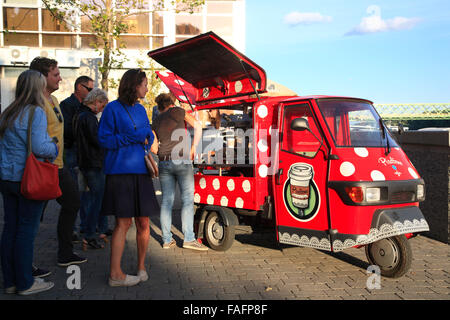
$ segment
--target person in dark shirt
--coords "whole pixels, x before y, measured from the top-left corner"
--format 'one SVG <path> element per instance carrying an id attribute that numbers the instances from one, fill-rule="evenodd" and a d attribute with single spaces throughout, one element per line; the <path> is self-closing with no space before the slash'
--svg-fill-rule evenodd
<path id="1" fill-rule="evenodd" d="M 88 94 L 94 87 L 94 80 L 87 76 L 81 76 L 76 79 L 74 86 L 74 93 L 69 97 L 62 101 L 61 100 L 60 106 L 64 121 L 64 165 L 69 171 L 75 181 L 77 181 L 77 172 L 75 168 L 77 167 L 77 152 L 75 140 L 73 133 L 73 117 L 78 113 L 83 101 Z M 82 208 L 80 211 L 80 232 L 84 232 L 85 224 L 85 214 Z M 72 239 L 79 241 L 78 236 L 75 229 Z M 84 194 L 80 197 L 83 198 Z"/>
<path id="2" fill-rule="evenodd" d="M 73 134 L 77 147 L 77 163 L 89 189 L 82 199 L 82 209 L 85 214 L 85 232 L 83 241 L 84 245 L 88 245 L 92 248 L 97 249 L 103 248 L 95 236 L 104 192 L 105 176 L 103 172 L 103 150 L 100 145 L 98 139 L 98 120 L 96 115 L 102 111 L 108 102 L 107 94 L 101 89 L 96 88 L 89 92 L 79 110 L 78 114 L 74 116 L 73 123 Z M 107 222 L 101 220 L 99 227 L 99 234 L 106 236 Z M 104 215 L 101 219 L 108 219 Z"/>
<path id="3" fill-rule="evenodd" d="M 76 175 L 73 169 L 77 166 L 76 159 L 76 145 L 72 125 L 74 115 L 78 113 L 83 101 L 94 86 L 94 80 L 87 76 L 81 76 L 76 79 L 74 86 L 74 93 L 69 97 L 62 101 L 60 104 L 61 111 L 64 119 L 64 156 L 65 164 L 69 169 L 76 180 Z"/>

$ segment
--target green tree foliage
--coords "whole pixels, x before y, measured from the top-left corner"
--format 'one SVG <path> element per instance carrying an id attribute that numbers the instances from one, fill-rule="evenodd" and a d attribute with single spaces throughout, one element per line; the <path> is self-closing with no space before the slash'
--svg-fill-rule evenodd
<path id="1" fill-rule="evenodd" d="M 89 22 L 89 32 L 93 34 L 95 40 L 91 47 L 102 54 L 102 61 L 99 66 L 99 70 L 101 74 L 101 85 L 104 90 L 108 91 L 109 85 L 109 74 L 111 69 L 121 67 L 126 58 L 122 51 L 126 46 L 122 39 L 122 35 L 128 32 L 130 27 L 127 23 L 127 18 L 137 13 L 136 10 L 141 9 L 149 11 L 157 11 L 174 10 L 178 12 L 182 11 L 192 13 L 204 4 L 205 0 L 174 0 L 170 1 L 170 6 L 166 7 L 164 0 L 42 0 L 43 3 L 55 19 L 66 25 L 69 29 L 78 29 L 81 24 L 76 22 L 78 17 Z"/>

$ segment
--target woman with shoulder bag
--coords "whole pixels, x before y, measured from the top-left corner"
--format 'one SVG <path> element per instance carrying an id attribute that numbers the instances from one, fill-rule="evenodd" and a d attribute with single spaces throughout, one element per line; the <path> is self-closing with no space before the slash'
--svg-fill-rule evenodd
<path id="1" fill-rule="evenodd" d="M 31 151 L 37 159 L 41 161 L 45 159 L 53 161 L 58 156 L 58 148 L 47 133 L 47 119 L 43 109 L 44 101 L 43 93 L 46 86 L 46 79 L 40 72 L 33 70 L 27 70 L 20 74 L 16 84 L 15 99 L 0 116 L 0 190 L 3 196 L 4 210 L 4 227 L 1 240 L 1 263 L 4 283 L 5 293 L 17 293 L 21 295 L 28 295 L 48 290 L 52 288 L 54 284 L 32 276 L 32 267 L 34 243 L 44 206 L 45 201 L 26 199 L 21 192 L 21 182 L 27 157 L 27 136 L 29 116 L 33 115 L 31 128 Z"/>
<path id="2" fill-rule="evenodd" d="M 138 103 L 138 99 L 143 99 L 148 91 L 147 86 L 148 82 L 145 72 L 139 69 L 131 69 L 126 72 L 121 79 L 119 86 L 119 98 L 109 103 L 103 111 L 98 130 L 98 137 L 100 145 L 104 148 L 104 171 L 106 179 L 101 215 L 115 215 L 116 222 L 111 241 L 110 275 L 109 280 L 109 286 L 132 286 L 148 279 L 148 275 L 144 264 L 150 235 L 149 224 L 149 217 L 152 212 L 159 212 L 159 206 L 155 194 L 152 179 L 148 172 L 145 159 L 146 151 L 153 142 L 154 136 L 144 107 Z M 121 260 L 125 244 L 127 232 L 132 222 L 134 217 L 137 231 L 136 237 L 138 256 L 137 276 L 124 274 L 121 268 Z"/>

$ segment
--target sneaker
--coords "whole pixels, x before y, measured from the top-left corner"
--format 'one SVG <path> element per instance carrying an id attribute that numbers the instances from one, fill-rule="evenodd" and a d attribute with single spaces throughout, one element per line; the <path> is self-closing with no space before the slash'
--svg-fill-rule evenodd
<path id="1" fill-rule="evenodd" d="M 35 278 L 34 281 L 33 285 L 28 289 L 27 290 L 19 291 L 18 292 L 19 295 L 29 295 L 41 292 L 46 291 L 50 289 L 54 286 L 54 283 L 52 282 L 47 282 L 42 279 L 38 278 Z"/>
<path id="2" fill-rule="evenodd" d="M 126 286 L 124 287 L 132 286 L 136 285 L 141 281 L 139 276 L 135 276 L 129 275 L 127 274 L 124 280 L 117 280 L 110 278 L 109 279 L 108 284 L 109 282 L 109 286 L 113 287 Z"/>
<path id="3" fill-rule="evenodd" d="M 207 251 L 208 249 L 207 247 L 200 243 L 196 240 L 192 241 L 183 243 L 183 248 L 196 250 L 201 251 Z"/>
<path id="4" fill-rule="evenodd" d="M 75 264 L 79 264 L 83 263 L 87 261 L 87 259 L 79 256 L 73 253 L 72 252 L 72 256 L 68 258 L 64 259 L 58 259 L 58 266 L 63 267 L 69 266 Z"/>
<path id="5" fill-rule="evenodd" d="M 12 287 L 5 288 L 5 294 L 14 294 L 18 291 L 17 290 L 15 286 L 10 286 Z"/>
<path id="6" fill-rule="evenodd" d="M 164 243 L 163 245 L 163 249 L 168 249 L 172 248 L 176 246 L 176 243 L 174 239 L 170 239 L 172 240 L 168 243 Z"/>
<path id="7" fill-rule="evenodd" d="M 50 275 L 51 273 L 52 272 L 44 269 L 41 269 L 33 265 L 32 268 L 32 276 L 36 278 L 43 278 Z"/>
<path id="8" fill-rule="evenodd" d="M 139 270 L 137 275 L 140 279 L 141 282 L 144 282 L 148 280 L 149 279 L 148 274 L 146 271 L 147 270 Z"/>

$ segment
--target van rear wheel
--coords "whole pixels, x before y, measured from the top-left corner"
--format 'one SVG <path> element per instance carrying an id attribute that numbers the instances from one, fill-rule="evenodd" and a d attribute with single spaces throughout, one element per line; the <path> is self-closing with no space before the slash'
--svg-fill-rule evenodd
<path id="1" fill-rule="evenodd" d="M 205 227 L 205 238 L 210 247 L 214 250 L 221 251 L 226 251 L 231 247 L 234 240 L 235 234 L 235 230 L 234 226 L 229 226 L 225 225 L 224 221 L 219 213 L 213 211 L 209 213 L 206 220 Z"/>
<path id="2" fill-rule="evenodd" d="M 373 243 L 368 244 L 365 248 L 366 255 L 369 263 L 380 267 L 381 275 L 392 278 L 397 278 L 403 276 L 410 268 L 412 261 L 412 251 L 408 239 L 403 235 L 382 239 Z"/>

